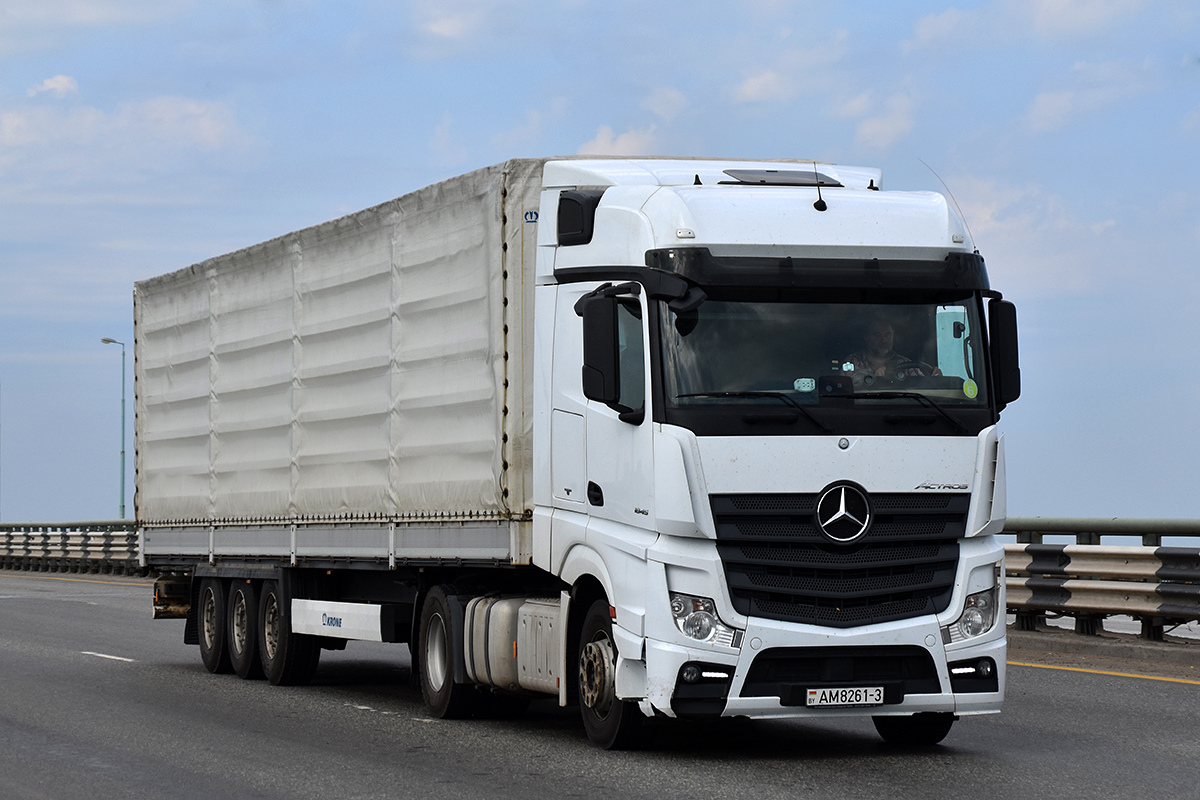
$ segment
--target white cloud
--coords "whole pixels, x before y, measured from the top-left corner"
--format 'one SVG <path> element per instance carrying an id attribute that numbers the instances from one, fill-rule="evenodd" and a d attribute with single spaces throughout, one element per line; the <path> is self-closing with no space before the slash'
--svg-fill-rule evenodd
<path id="1" fill-rule="evenodd" d="M 419 58 L 429 60 L 442 60 L 468 52 L 477 55 L 482 47 L 513 47 L 515 39 L 523 38 L 530 28 L 524 7 L 529 5 L 528 0 L 414 0 L 404 5 L 412 21 L 412 30 L 416 35 L 413 54 Z M 537 14 L 540 9 L 530 12 Z"/>
<path id="2" fill-rule="evenodd" d="M 1036 131 L 1049 131 L 1064 128 L 1075 111 L 1076 101 L 1076 96 L 1074 92 L 1066 91 L 1058 92 L 1043 92 L 1036 97 L 1027 115 L 1031 127 Z"/>
<path id="3" fill-rule="evenodd" d="M 145 132 L 162 142 L 169 142 L 211 150 L 244 143 L 244 136 L 239 129 L 232 110 L 220 103 L 206 102 L 179 97 L 162 97 L 139 103 L 123 106 L 118 117 L 119 123 L 124 127 Z"/>
<path id="4" fill-rule="evenodd" d="M 484 18 L 481 11 L 476 10 L 471 12 L 454 14 L 436 13 L 426 21 L 423 27 L 425 32 L 439 38 L 454 40 L 461 40 L 469 38 L 474 32 L 480 28 Z"/>
<path id="5" fill-rule="evenodd" d="M 739 102 L 758 102 L 790 99 L 797 93 L 792 81 L 771 68 L 745 78 L 735 89 L 735 99 Z"/>
<path id="6" fill-rule="evenodd" d="M 208 167 L 244 157 L 254 140 L 238 123 L 232 110 L 223 104 L 178 97 L 162 97 L 143 102 L 125 104 L 112 111 L 79 105 L 41 104 L 0 110 L 0 215 L 8 215 L 6 230 L 18 231 L 42 224 L 34 209 L 42 206 L 109 208 L 134 205 L 149 206 L 193 201 L 196 182 L 204 182 Z M 165 199 L 171 192 L 160 178 L 192 169 L 200 171 L 178 198 Z M 16 213 L 29 214 L 32 221 L 13 222 Z"/>
<path id="7" fill-rule="evenodd" d="M 1004 284 L 1005 292 L 1028 297 L 1061 294 L 1077 294 L 1100 290 L 1121 271 L 1124 260 L 1112 256 L 1119 227 L 1114 219 L 1081 220 L 1069 211 L 1064 199 L 1038 185 L 1010 185 L 987 179 L 957 177 L 952 180 L 956 196 L 977 245 L 987 257 L 997 285 Z"/>
<path id="8" fill-rule="evenodd" d="M 1182 130 L 1188 134 L 1200 134 L 1200 105 L 1199 105 L 1185 116 L 1182 125 Z"/>
<path id="9" fill-rule="evenodd" d="M 130 149 L 145 155 L 144 148 L 176 150 L 196 148 L 210 150 L 247 144 L 248 136 L 240 130 L 232 110 L 223 104 L 178 97 L 159 97 L 147 101 L 124 104 L 111 114 L 92 107 L 77 108 L 67 111 L 36 107 L 0 112 L 0 146 L 8 152 L 0 154 L 0 165 L 15 155 L 16 148 L 40 147 L 44 150 L 73 147 L 101 142 L 113 149 Z"/>
<path id="10" fill-rule="evenodd" d="M 920 49 L 954 39 L 973 24 L 976 12 L 966 12 L 956 8 L 952 8 L 942 13 L 924 17 L 915 24 L 912 39 L 901 44 L 904 50 Z"/>
<path id="11" fill-rule="evenodd" d="M 59 97 L 69 94 L 78 93 L 78 85 L 75 79 L 65 75 L 57 75 L 44 81 L 40 85 L 30 88 L 27 93 L 30 98 L 43 93 L 49 93 Z"/>
<path id="12" fill-rule="evenodd" d="M 733 98 L 740 103 L 773 102 L 787 101 L 799 95 L 827 90 L 838 85 L 844 77 L 842 61 L 846 54 L 849 34 L 844 30 L 837 30 L 823 36 L 817 42 L 806 42 L 804 46 L 782 51 L 774 55 L 770 62 L 747 74 L 733 89 Z M 762 48 L 759 42 L 745 46 L 756 46 L 761 50 L 772 52 L 771 48 Z"/>
<path id="13" fill-rule="evenodd" d="M 842 119 L 849 119 L 860 118 L 864 116 L 869 112 L 872 102 L 872 94 L 868 91 L 842 102 L 835 106 L 832 112 L 835 117 Z"/>
<path id="14" fill-rule="evenodd" d="M 1153 90 L 1155 81 L 1149 64 L 1133 65 L 1123 62 L 1110 62 L 1098 64 L 1078 63 L 1072 68 L 1071 79 L 1073 88 L 1043 92 L 1036 96 L 1027 114 L 1027 120 L 1033 131 L 1042 132 L 1062 129 L 1077 117 L 1109 106 L 1127 98 Z"/>
<path id="15" fill-rule="evenodd" d="M 490 145 L 492 149 L 507 153 L 516 153 L 534 147 L 541 139 L 544 133 L 545 125 L 545 119 L 543 113 L 536 109 L 532 109 L 527 112 L 524 122 L 506 130 L 502 131 L 491 138 Z"/>
<path id="16" fill-rule="evenodd" d="M 1087 35 L 1096 34 L 1115 26 L 1136 12 L 1145 4 L 1145 0 L 1009 0 L 1012 5 L 1018 8 L 1025 6 L 1035 32 L 1044 37 L 1055 37 L 1063 35 Z"/>
<path id="17" fill-rule="evenodd" d="M 908 134 L 914 126 L 913 110 L 914 104 L 911 98 L 905 95 L 895 95 L 888 99 L 886 111 L 879 115 L 866 119 L 858 126 L 857 137 L 859 143 L 869 148 L 883 150 L 888 148 Z"/>
<path id="18" fill-rule="evenodd" d="M 468 149 L 457 141 L 452 131 L 453 117 L 447 113 L 436 128 L 430 146 L 438 156 L 441 163 L 451 166 L 455 166 L 464 162 L 468 155 Z"/>
<path id="19" fill-rule="evenodd" d="M 611 126 L 601 126 L 593 139 L 580 146 L 577 153 L 583 155 L 623 155 L 627 156 L 651 154 L 655 145 L 654 125 L 645 130 L 631 130 L 615 136 Z"/>
<path id="20" fill-rule="evenodd" d="M 52 24 L 63 27 L 92 27 L 116 24 L 145 22 L 160 19 L 196 4 L 193 0 L 6 0 L 0 8 L 0 19 L 4 19 L 5 27 L 15 27 Z"/>
<path id="21" fill-rule="evenodd" d="M 176 16 L 197 4 L 196 0 L 4 0 L 0 6 L 0 55 L 62 47 L 62 37 L 79 30 L 125 25 L 140 25 Z"/>
<path id="22" fill-rule="evenodd" d="M 914 26 L 912 37 L 901 45 L 905 51 L 940 47 L 949 42 L 991 42 L 1029 39 L 1051 40 L 1096 36 L 1125 24 L 1146 4 L 1146 0 L 995 0 L 970 11 L 952 8 L 944 12 L 923 17 Z"/>
<path id="23" fill-rule="evenodd" d="M 683 94 L 673 87 L 662 87 L 641 101 L 641 108 L 652 112 L 665 121 L 671 121 L 688 106 L 688 100 Z"/>

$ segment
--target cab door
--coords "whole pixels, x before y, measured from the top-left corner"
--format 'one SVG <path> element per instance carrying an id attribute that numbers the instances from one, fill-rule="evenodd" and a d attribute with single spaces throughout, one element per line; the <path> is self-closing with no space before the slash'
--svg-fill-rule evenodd
<path id="1" fill-rule="evenodd" d="M 652 426 L 648 406 L 650 396 L 649 359 L 646 297 L 637 284 L 630 284 L 627 292 L 608 296 L 614 305 L 610 312 L 605 308 L 603 323 L 593 323 L 584 312 L 584 392 L 586 397 L 586 494 L 588 513 L 593 521 L 605 520 L 649 530 L 654 527 L 654 487 Z M 596 377 L 589 353 L 593 337 L 604 337 L 603 350 L 611 343 L 616 349 L 607 360 L 607 375 Z M 597 382 L 609 382 L 597 390 Z M 589 523 L 589 538 L 595 525 Z M 589 369 L 592 379 L 589 387 Z"/>

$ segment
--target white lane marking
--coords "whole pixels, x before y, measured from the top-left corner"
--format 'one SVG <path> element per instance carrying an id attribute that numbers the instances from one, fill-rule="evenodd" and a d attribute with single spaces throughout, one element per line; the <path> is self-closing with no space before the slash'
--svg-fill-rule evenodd
<path id="1" fill-rule="evenodd" d="M 399 714 L 400 712 L 394 711 L 380 710 L 370 706 L 358 704 L 350 702 L 343 703 L 344 707 L 359 711 L 363 711 L 384 716 L 394 716 Z"/>
<path id="2" fill-rule="evenodd" d="M 82 651 L 81 654 L 94 656 L 101 658 L 130 663 L 136 663 L 134 659 L 88 651 Z"/>

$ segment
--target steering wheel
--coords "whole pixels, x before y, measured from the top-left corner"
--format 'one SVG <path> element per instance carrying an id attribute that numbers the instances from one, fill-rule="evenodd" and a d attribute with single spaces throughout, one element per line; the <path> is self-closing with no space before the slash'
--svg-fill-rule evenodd
<path id="1" fill-rule="evenodd" d="M 910 360 L 905 360 L 893 367 L 889 368 L 887 377 L 893 381 L 903 381 L 909 377 L 911 377 L 906 373 L 910 370 L 914 370 L 923 371 L 925 365 L 919 362 Z"/>

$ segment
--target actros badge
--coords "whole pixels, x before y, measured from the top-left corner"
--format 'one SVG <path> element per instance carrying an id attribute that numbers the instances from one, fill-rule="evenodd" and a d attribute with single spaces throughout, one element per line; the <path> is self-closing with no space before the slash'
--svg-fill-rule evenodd
<path id="1" fill-rule="evenodd" d="M 855 541 L 865 534 L 871 524 L 871 508 L 866 493 L 857 486 L 850 484 L 837 484 L 826 489 L 820 497 L 817 504 L 816 515 L 818 526 L 825 536 L 838 543 L 847 543 Z"/>

